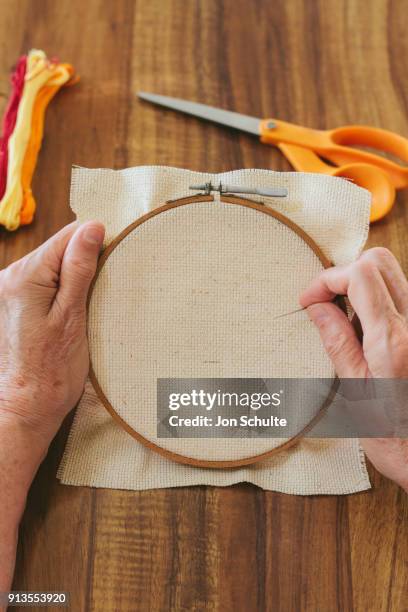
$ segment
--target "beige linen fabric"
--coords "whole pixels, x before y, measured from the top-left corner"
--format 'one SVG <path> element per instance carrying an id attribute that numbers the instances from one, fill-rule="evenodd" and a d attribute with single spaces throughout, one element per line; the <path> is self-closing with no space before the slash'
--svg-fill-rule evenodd
<path id="1" fill-rule="evenodd" d="M 91 360 L 96 377 L 109 402 L 124 421 L 145 438 L 167 450 L 193 459 L 225 461 L 243 459 L 269 451 L 285 441 L 249 436 L 247 430 L 231 430 L 231 438 L 208 438 L 218 430 L 211 429 L 205 437 L 179 438 L 157 438 L 157 378 L 334 378 L 334 369 L 322 346 L 318 332 L 304 311 L 285 317 L 275 318 L 299 308 L 298 295 L 324 267 L 319 258 L 300 236 L 278 220 L 257 210 L 222 202 L 217 195 L 215 201 L 197 202 L 168 210 L 140 225 L 120 242 L 105 262 L 96 282 L 89 308 L 88 330 Z M 298 396 L 286 389 L 284 404 L 290 407 L 290 423 L 299 432 L 312 420 L 325 399 L 306 401 L 302 392 Z"/>
<path id="2" fill-rule="evenodd" d="M 162 253 L 159 269 L 165 265 L 166 258 L 179 264 L 166 270 L 180 278 L 180 263 L 194 244 L 194 227 L 202 230 L 200 243 L 210 264 L 224 243 L 224 256 L 229 257 L 231 282 L 240 287 L 240 265 L 234 269 L 237 244 L 243 244 L 242 252 L 253 258 L 253 271 L 259 259 L 265 261 L 254 288 L 257 295 L 262 292 L 261 300 L 249 301 L 246 308 L 257 306 L 255 319 L 263 314 L 271 319 L 283 302 L 274 300 L 275 287 L 261 281 L 274 262 L 278 271 L 289 251 L 293 251 L 286 303 L 296 309 L 295 292 L 321 269 L 321 265 L 313 253 L 291 232 L 286 231 L 271 218 L 270 234 L 275 240 L 268 240 L 266 215 L 244 208 L 215 202 L 182 207 L 155 217 L 156 223 L 143 224 L 135 239 L 134 232 L 111 255 L 97 282 L 90 309 L 90 339 L 91 353 L 99 379 L 112 395 L 113 406 L 121 406 L 128 421 L 132 416 L 125 407 L 140 402 L 145 389 L 154 389 L 157 376 L 214 377 L 331 376 L 332 368 L 305 313 L 300 313 L 267 328 L 269 333 L 257 354 L 256 342 L 250 348 L 250 358 L 229 360 L 222 350 L 222 337 L 217 348 L 221 364 L 210 365 L 207 358 L 214 349 L 209 318 L 204 317 L 196 348 L 177 359 L 177 366 L 172 370 L 173 362 L 166 350 L 158 366 L 151 368 L 152 359 L 132 361 L 128 358 L 140 331 L 136 324 L 128 338 L 121 323 L 137 305 L 134 301 L 135 285 L 125 280 L 138 277 L 138 261 L 148 267 L 155 253 Z M 232 470 L 212 470 L 176 464 L 143 447 L 115 424 L 88 383 L 78 408 L 58 475 L 62 483 L 117 488 L 140 489 L 198 484 L 227 485 L 246 480 L 266 489 L 298 494 L 349 493 L 370 487 L 358 440 L 304 440 L 296 447 L 259 464 Z M 106 244 L 137 218 L 167 201 L 190 195 L 189 185 L 211 181 L 254 187 L 286 186 L 290 195 L 285 199 L 252 197 L 274 207 L 301 226 L 318 244 L 329 259 L 336 263 L 347 263 L 359 255 L 367 236 L 370 198 L 368 193 L 344 180 L 319 175 L 248 170 L 212 175 L 162 167 L 139 167 L 121 171 L 73 169 L 71 205 L 81 222 L 94 217 L 104 222 L 107 229 Z M 181 452 L 180 441 L 166 440 L 167 449 L 209 459 L 238 458 L 262 452 L 271 446 L 269 439 L 214 441 L 184 440 Z M 177 292 L 168 296 L 171 302 L 162 304 L 147 286 L 148 299 L 143 305 L 145 316 L 159 303 L 162 309 L 154 313 L 162 320 L 171 303 L 179 297 Z M 152 420 L 137 420 L 131 424 L 152 440 L 155 427 L 155 395 L 150 391 L 151 410 L 143 413 L 152 415 Z M 271 370 L 266 349 L 272 342 L 275 352 L 280 350 L 277 368 Z M 188 294 L 204 283 L 199 279 L 194 287 L 187 270 L 187 284 L 180 288 L 180 295 Z M 240 357 L 251 338 L 250 329 L 233 355 Z M 241 308 L 231 315 L 230 335 L 242 316 Z M 179 234 L 188 237 L 177 251 L 174 246 Z M 215 306 L 204 300 L 202 314 Z M 183 331 L 182 323 L 176 321 L 177 338 Z M 114 299 L 123 288 L 127 300 Z M 133 372 L 142 370 L 141 378 L 135 380 Z M 170 274 L 168 290 L 176 285 Z M 230 223 L 231 232 L 225 233 L 226 223 Z M 225 311 L 224 324 L 228 327 L 229 319 Z M 299 353 L 299 340 L 306 349 Z M 258 304 L 268 304 L 263 313 Z M 209 337 L 212 341 L 207 347 L 204 339 Z"/>

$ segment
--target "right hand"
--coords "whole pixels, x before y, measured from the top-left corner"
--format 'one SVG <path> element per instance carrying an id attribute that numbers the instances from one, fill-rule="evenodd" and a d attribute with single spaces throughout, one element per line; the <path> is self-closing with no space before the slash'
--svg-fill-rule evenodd
<path id="1" fill-rule="evenodd" d="M 383 248 L 374 248 L 364 252 L 357 261 L 345 266 L 334 267 L 324 270 L 300 296 L 300 304 L 307 308 L 308 314 L 319 330 L 322 342 L 340 378 L 408 378 L 408 282 L 398 262 L 391 252 Z M 366 454 L 378 470 L 398 483 L 408 492 L 408 440 L 397 438 L 364 438 L 361 442 Z M 362 343 L 358 338 L 355 330 L 345 313 L 332 301 L 336 295 L 347 295 L 350 302 L 360 321 L 363 334 Z"/>

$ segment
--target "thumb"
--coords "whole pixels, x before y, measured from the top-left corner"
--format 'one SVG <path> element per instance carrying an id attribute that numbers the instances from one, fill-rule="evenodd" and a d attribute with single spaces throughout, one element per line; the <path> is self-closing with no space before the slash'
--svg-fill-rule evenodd
<path id="1" fill-rule="evenodd" d="M 96 270 L 98 258 L 102 245 L 104 237 L 104 226 L 100 223 L 96 221 L 91 221 L 80 226 L 73 235 L 70 240 L 64 254 L 61 267 L 59 289 L 55 301 L 59 308 L 64 312 L 80 312 L 85 310 L 88 291 Z"/>
<path id="2" fill-rule="evenodd" d="M 320 336 L 324 347 L 335 368 L 337 375 L 341 378 L 356 378 L 365 377 L 368 370 L 368 366 L 365 359 L 362 346 L 351 323 L 345 313 L 335 304 L 331 302 L 324 302 L 311 305 L 307 309 L 309 317 L 319 330 Z"/>

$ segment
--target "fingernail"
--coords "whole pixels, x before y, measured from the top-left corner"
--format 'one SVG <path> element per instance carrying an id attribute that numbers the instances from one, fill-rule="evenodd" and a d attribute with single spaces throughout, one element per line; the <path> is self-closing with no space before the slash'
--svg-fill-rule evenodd
<path id="1" fill-rule="evenodd" d="M 103 241 L 104 235 L 103 229 L 95 226 L 90 226 L 92 227 L 87 228 L 84 233 L 84 238 L 89 244 L 101 246 Z"/>
<path id="2" fill-rule="evenodd" d="M 310 319 L 316 323 L 318 324 L 323 322 L 328 318 L 328 314 L 325 308 L 318 304 L 314 304 L 316 305 L 309 306 L 307 309 L 308 314 Z"/>

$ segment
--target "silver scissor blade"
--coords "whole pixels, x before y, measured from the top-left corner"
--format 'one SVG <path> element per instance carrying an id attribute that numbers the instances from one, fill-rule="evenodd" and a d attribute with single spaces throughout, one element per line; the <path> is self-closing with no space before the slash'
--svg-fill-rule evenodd
<path id="1" fill-rule="evenodd" d="M 172 97 L 143 92 L 138 92 L 138 97 L 149 102 L 204 119 L 213 122 L 255 135 L 260 135 L 260 119 L 206 105 Z"/>

